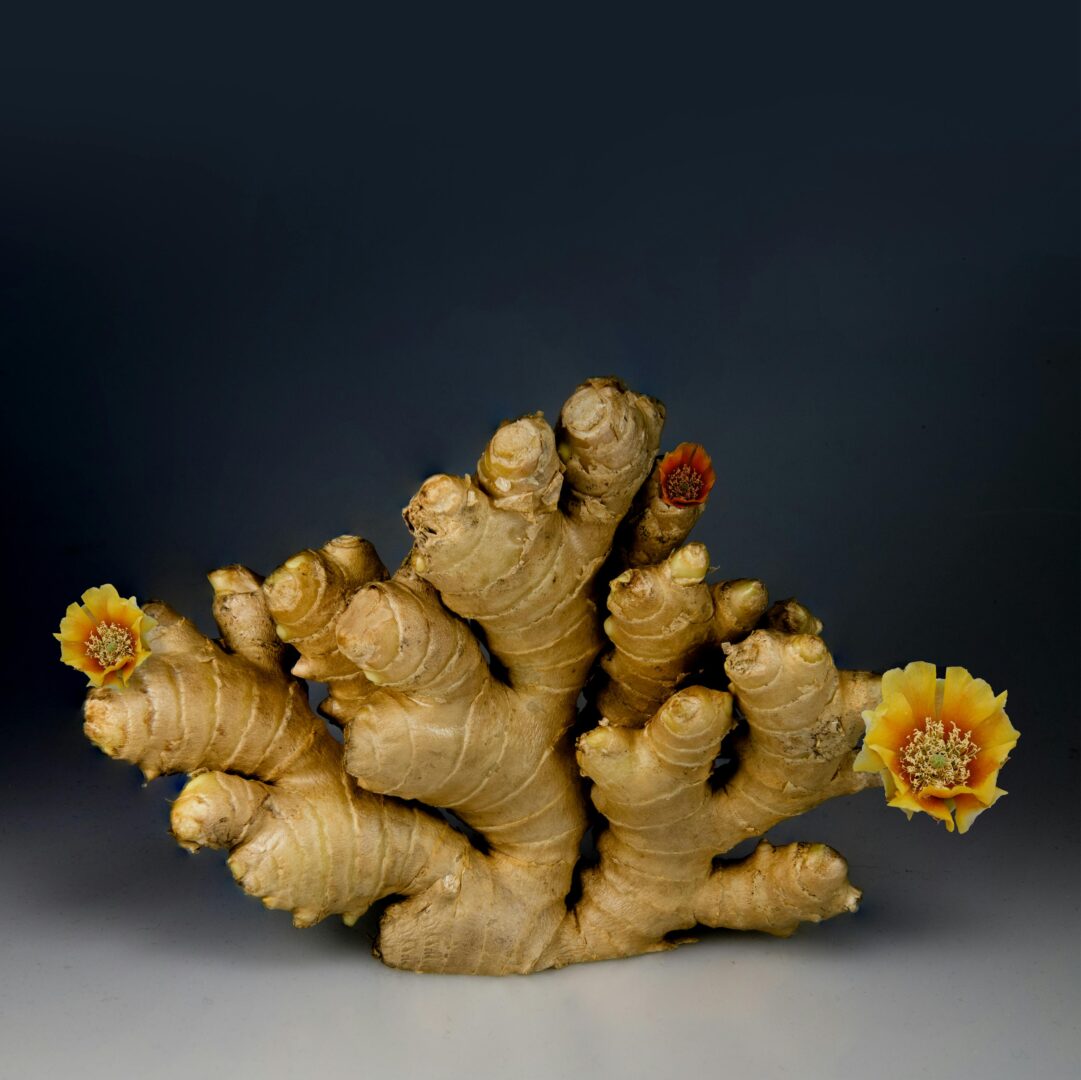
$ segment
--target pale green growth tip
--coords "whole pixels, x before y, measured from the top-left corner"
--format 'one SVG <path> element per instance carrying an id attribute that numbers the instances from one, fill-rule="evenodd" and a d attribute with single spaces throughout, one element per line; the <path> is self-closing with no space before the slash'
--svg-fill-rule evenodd
<path id="1" fill-rule="evenodd" d="M 703 544 L 690 544 L 678 550 L 670 557 L 669 564 L 672 579 L 681 584 L 695 584 L 703 581 L 709 570 L 709 553 Z"/>

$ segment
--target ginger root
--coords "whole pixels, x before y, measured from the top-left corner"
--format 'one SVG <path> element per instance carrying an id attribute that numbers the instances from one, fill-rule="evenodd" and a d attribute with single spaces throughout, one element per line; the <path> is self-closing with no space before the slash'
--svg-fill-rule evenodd
<path id="1" fill-rule="evenodd" d="M 656 473 L 664 407 L 609 378 L 589 380 L 567 400 L 555 431 L 537 414 L 504 424 L 491 439 L 472 476 L 427 479 L 403 513 L 414 543 L 399 571 L 389 575 L 368 542 L 347 535 L 292 556 L 264 581 L 241 566 L 210 574 L 221 641 L 211 642 L 163 604 L 148 605 L 150 655 L 122 689 L 92 690 L 85 705 L 85 732 L 105 753 L 136 764 L 149 779 L 170 771 L 191 777 L 172 808 L 172 832 L 185 849 L 227 848 L 229 867 L 243 888 L 305 927 L 335 913 L 351 924 L 374 903 L 385 901 L 375 953 L 392 966 L 427 972 L 506 974 L 657 951 L 696 926 L 759 930 L 780 936 L 858 905 L 842 857 L 822 845 L 759 846 L 742 861 L 721 861 L 734 846 L 830 798 L 882 782 L 851 767 L 863 730 L 862 712 L 880 702 L 878 676 L 836 670 L 813 614 L 793 600 L 769 608 L 764 585 L 746 578 L 706 584 L 711 559 L 703 544 L 684 542 L 702 508 L 667 506 Z M 328 684 L 323 713 L 344 730 L 340 745 L 309 707 L 304 679 Z M 595 865 L 579 868 L 589 798 L 601 816 Z M 735 762 L 722 784 L 713 766 L 721 753 Z M 574 739 L 581 716 L 595 725 Z"/>

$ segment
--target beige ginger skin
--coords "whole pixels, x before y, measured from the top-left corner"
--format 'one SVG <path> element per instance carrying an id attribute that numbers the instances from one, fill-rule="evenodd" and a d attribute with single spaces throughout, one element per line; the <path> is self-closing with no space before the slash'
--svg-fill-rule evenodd
<path id="1" fill-rule="evenodd" d="M 865 711 L 880 701 L 878 676 L 836 670 L 813 615 L 793 600 L 769 607 L 763 583 L 745 579 L 706 584 L 710 556 L 702 544 L 684 542 L 703 507 L 671 507 L 661 499 L 656 470 L 664 407 L 610 379 L 591 379 L 569 398 L 554 431 L 539 414 L 524 417 L 497 430 L 470 477 L 435 476 L 426 481 L 403 512 L 414 546 L 397 573 L 389 574 L 368 542 L 348 535 L 290 558 L 265 580 L 237 565 L 210 574 L 221 642 L 210 641 L 162 603 L 148 605 L 150 655 L 122 689 L 93 690 L 85 705 L 85 732 L 106 754 L 134 763 L 148 776 L 190 774 L 170 814 L 173 834 L 186 849 L 227 848 L 232 872 L 243 889 L 307 927 L 332 914 L 352 925 L 371 905 L 385 901 L 375 953 L 388 965 L 425 972 L 509 974 L 670 949 L 673 936 L 699 926 L 757 930 L 782 936 L 858 905 L 843 858 L 823 844 L 759 845 L 742 861 L 719 861 L 733 846 L 834 797 L 880 783 L 877 774 L 851 771 Z M 330 693 L 321 710 L 344 731 L 340 745 L 309 707 L 305 679 L 325 682 Z M 603 820 L 594 862 L 579 868 L 589 799 Z M 710 776 L 720 753 L 736 762 L 723 784 Z M 468 824 L 477 840 L 452 827 L 439 808 Z"/>

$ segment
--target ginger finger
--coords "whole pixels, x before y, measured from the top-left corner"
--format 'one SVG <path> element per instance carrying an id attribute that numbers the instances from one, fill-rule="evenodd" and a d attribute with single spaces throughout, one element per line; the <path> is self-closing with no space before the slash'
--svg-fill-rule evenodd
<path id="1" fill-rule="evenodd" d="M 657 448 L 664 419 L 664 406 L 654 399 L 631 392 L 616 378 L 589 379 L 564 403 L 557 432 L 560 456 L 566 468 L 567 512 L 571 520 L 599 529 L 596 543 L 607 551 L 616 526 L 628 510 L 637 491 L 649 473 Z"/>
<path id="2" fill-rule="evenodd" d="M 880 697 L 878 677 L 864 672 L 838 672 L 821 638 L 804 634 L 791 635 L 758 629 L 738 645 L 726 646 L 728 657 L 725 667 L 731 681 L 730 689 L 748 723 L 748 735 L 734 749 L 741 765 L 715 802 L 719 850 L 726 850 L 745 837 L 759 835 L 780 821 L 804 812 L 827 798 L 867 787 L 876 777 L 851 774 L 853 750 L 863 733 L 862 711 L 872 707 Z"/>
<path id="3" fill-rule="evenodd" d="M 632 508 L 620 528 L 617 538 L 620 564 L 630 568 L 652 565 L 663 561 L 684 542 L 706 507 L 705 501 L 691 505 L 676 505 L 668 503 L 663 497 L 660 484 L 660 459 L 658 459 L 636 497 Z"/>
<path id="4" fill-rule="evenodd" d="M 124 691 L 95 691 L 88 695 L 84 710 L 86 735 L 110 755 L 136 763 L 148 779 L 167 772 L 190 772 L 204 768 L 230 770 L 271 780 L 287 769 L 315 768 L 324 739 L 333 742 L 320 721 L 311 714 L 300 685 L 272 675 L 238 655 L 229 655 L 161 604 L 146 606 L 159 625 L 147 635 L 154 653 L 134 674 Z"/>
<path id="5" fill-rule="evenodd" d="M 778 937 L 789 937 L 802 922 L 818 922 L 844 912 L 854 912 L 858 906 L 861 894 L 848 883 L 846 861 L 826 845 L 798 843 L 775 847 L 763 840 L 745 860 L 720 866 L 701 888 L 695 902 L 695 913 L 698 922 L 711 927 L 762 931 Z"/>
<path id="6" fill-rule="evenodd" d="M 170 825 L 174 836 L 182 847 L 193 853 L 201 847 L 229 848 L 242 839 L 256 813 L 268 796 L 270 788 L 264 783 L 217 771 L 199 773 L 186 785 L 171 808 Z"/>
<path id="7" fill-rule="evenodd" d="M 339 722 L 349 717 L 370 692 L 370 684 L 338 649 L 335 633 L 337 621 L 357 589 L 370 582 L 387 579 L 387 572 L 370 543 L 355 536 L 345 535 L 333 539 L 317 551 L 305 550 L 292 557 L 269 576 L 264 586 L 269 611 L 276 624 L 278 636 L 298 649 L 300 658 L 293 668 L 293 674 L 306 679 L 318 679 L 327 683 L 329 695 L 321 710 Z"/>
<path id="8" fill-rule="evenodd" d="M 503 425 L 492 438 L 478 463 L 476 477 L 478 486 L 489 495 L 496 509 L 515 511 L 530 516 L 537 513 L 549 513 L 557 510 L 563 480 L 562 467 L 556 450 L 554 432 L 539 413 Z"/>
<path id="9" fill-rule="evenodd" d="M 215 593 L 212 611 L 227 647 L 259 667 L 275 672 L 281 670 L 283 651 L 282 643 L 277 634 L 262 591 L 262 580 L 250 570 L 239 564 L 212 571 L 208 576 Z"/>
<path id="10" fill-rule="evenodd" d="M 807 634 L 818 636 L 822 634 L 823 624 L 810 610 L 793 598 L 775 602 L 763 615 L 760 624 L 762 628 L 788 634 Z"/>
<path id="11" fill-rule="evenodd" d="M 608 603 L 610 614 L 603 627 L 615 648 L 601 659 L 601 668 L 608 678 L 597 693 L 598 710 L 612 724 L 641 727 L 679 685 L 700 668 L 706 648 L 752 628 L 767 603 L 765 589 L 759 582 L 747 581 L 726 582 L 709 588 L 703 580 L 709 568 L 709 554 L 704 545 L 692 543 L 672 553 L 663 563 L 629 569 L 611 582 Z"/>
<path id="12" fill-rule="evenodd" d="M 380 688 L 345 726 L 346 766 L 364 787 L 454 810 L 501 852 L 526 854 L 534 863 L 564 857 L 567 848 L 577 843 L 585 823 L 574 791 L 569 755 L 552 749 L 562 732 L 526 706 L 489 673 L 475 639 L 464 624 L 444 609 L 431 586 L 400 573 L 392 581 L 367 587 L 356 596 L 337 626 L 341 648 Z"/>

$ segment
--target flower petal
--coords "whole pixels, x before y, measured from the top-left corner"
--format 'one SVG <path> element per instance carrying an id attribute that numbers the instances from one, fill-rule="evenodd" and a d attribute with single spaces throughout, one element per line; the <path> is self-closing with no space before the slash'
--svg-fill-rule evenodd
<path id="1" fill-rule="evenodd" d="M 971 730 L 1005 704 L 1005 693 L 999 701 L 986 680 L 974 678 L 964 667 L 947 667 L 940 716 L 945 723 L 955 723 L 964 730 Z"/>
<path id="2" fill-rule="evenodd" d="M 96 623 L 107 617 L 109 604 L 112 600 L 120 598 L 115 586 L 107 584 L 102 586 L 90 588 L 83 593 L 81 598 L 91 619 Z"/>
<path id="3" fill-rule="evenodd" d="M 1015 746 L 1020 736 L 1019 732 L 1013 727 L 1004 711 L 999 707 L 971 730 L 972 738 L 985 750 L 1003 748 L 1007 751 Z M 1006 695 L 1002 694 L 995 701 L 1004 701 Z"/>
<path id="4" fill-rule="evenodd" d="M 959 794 L 968 793 L 972 790 L 964 785 L 944 786 L 929 784 L 920 789 L 918 798 L 923 799 L 931 799 L 948 801 L 955 798 Z"/>
<path id="5" fill-rule="evenodd" d="M 955 798 L 957 828 L 959 833 L 963 834 L 967 832 L 976 818 L 985 810 L 995 803 L 1001 796 L 1007 793 L 1001 789 L 996 789 L 996 793 L 990 802 L 984 803 L 973 795 L 959 794 Z"/>
<path id="6" fill-rule="evenodd" d="M 889 800 L 888 805 L 896 807 L 910 813 L 922 812 L 942 822 L 950 833 L 954 831 L 954 822 L 947 799 L 918 797 L 910 791 L 899 790 L 895 796 Z"/>
<path id="7" fill-rule="evenodd" d="M 697 445 L 689 460 L 690 465 L 702 476 L 704 490 L 703 498 L 708 494 L 715 482 L 715 471 L 710 456 L 702 445 Z"/>
<path id="8" fill-rule="evenodd" d="M 86 652 L 85 647 L 82 643 L 61 639 L 61 661 L 81 668 L 85 660 L 88 659 Z"/>
<path id="9" fill-rule="evenodd" d="M 982 797 L 988 797 L 997 780 L 998 772 L 1007 761 L 1020 736 L 1010 723 L 1004 713 L 994 716 L 973 733 L 973 739 L 981 748 L 969 767 L 968 786 Z"/>
<path id="10" fill-rule="evenodd" d="M 976 798 L 985 806 L 992 805 L 996 798 L 998 773 L 1001 765 L 996 765 L 993 769 L 979 775 L 973 768 L 974 775 L 970 777 L 968 784 L 960 786 L 956 789 L 958 794 L 968 794 Z"/>
<path id="11" fill-rule="evenodd" d="M 72 604 L 67 607 L 66 613 L 60 624 L 59 633 L 54 636 L 59 640 L 84 641 L 93 630 L 96 624 L 83 607 L 77 604 Z"/>
<path id="12" fill-rule="evenodd" d="M 911 733 L 915 725 L 923 719 L 915 716 L 908 698 L 903 693 L 895 692 L 887 695 L 877 708 L 871 712 L 863 715 L 868 728 L 864 744 L 876 749 L 899 750 Z"/>
<path id="13" fill-rule="evenodd" d="M 925 719 L 936 715 L 936 699 L 938 684 L 935 665 L 924 661 L 915 661 L 910 663 L 903 669 L 892 669 L 884 674 L 882 680 L 882 693 L 884 699 L 895 694 L 902 694 L 909 703 L 916 722 L 921 722 Z"/>
<path id="14" fill-rule="evenodd" d="M 883 772 L 886 767 L 880 756 L 871 748 L 865 745 L 859 752 L 853 762 L 852 769 L 859 772 Z"/>

